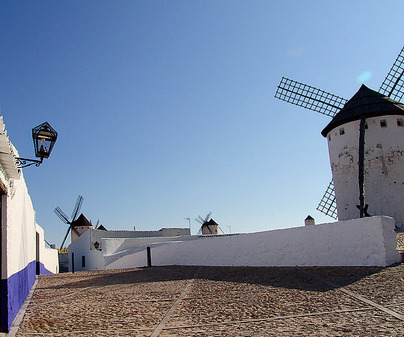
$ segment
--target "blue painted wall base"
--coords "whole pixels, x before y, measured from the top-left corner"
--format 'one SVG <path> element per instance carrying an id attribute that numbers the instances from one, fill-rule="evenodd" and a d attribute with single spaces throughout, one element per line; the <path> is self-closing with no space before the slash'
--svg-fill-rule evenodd
<path id="1" fill-rule="evenodd" d="M 1 280 L 1 318 L 1 325 L 4 331 L 8 332 L 14 319 L 18 313 L 35 281 L 36 273 L 36 261 L 32 261 L 23 269 L 19 272 L 11 276 L 6 280 Z M 53 274 L 46 269 L 42 263 L 40 265 L 40 274 Z"/>

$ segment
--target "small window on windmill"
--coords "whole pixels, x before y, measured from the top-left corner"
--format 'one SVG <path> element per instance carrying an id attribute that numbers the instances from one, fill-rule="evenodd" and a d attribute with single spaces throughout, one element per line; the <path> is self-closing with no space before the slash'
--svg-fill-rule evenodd
<path id="1" fill-rule="evenodd" d="M 385 120 L 380 120 L 380 126 L 383 128 L 387 127 L 387 121 Z"/>
<path id="2" fill-rule="evenodd" d="M 82 256 L 82 267 L 85 267 L 85 256 Z"/>
<path id="3" fill-rule="evenodd" d="M 340 128 L 339 130 L 339 134 L 342 135 L 346 134 L 345 133 L 344 128 Z"/>
<path id="4" fill-rule="evenodd" d="M 365 124 L 365 129 L 368 129 L 368 125 L 366 121 Z"/>
<path id="5" fill-rule="evenodd" d="M 328 135 L 328 140 L 331 141 L 331 134 Z"/>
<path id="6" fill-rule="evenodd" d="M 402 118 L 397 118 L 397 126 L 402 127 L 404 126 L 404 122 Z"/>

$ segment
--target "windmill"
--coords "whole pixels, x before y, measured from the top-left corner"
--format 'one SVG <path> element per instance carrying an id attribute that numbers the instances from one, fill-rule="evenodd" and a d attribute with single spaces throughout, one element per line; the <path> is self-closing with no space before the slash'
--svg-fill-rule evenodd
<path id="1" fill-rule="evenodd" d="M 320 211 L 334 218 L 345 220 L 354 218 L 361 217 L 372 215 L 389 215 L 395 218 L 396 222 L 404 224 L 404 212 L 401 204 L 404 196 L 404 174 L 402 169 L 404 162 L 404 104 L 400 102 L 404 94 L 404 46 L 377 92 L 362 85 L 356 94 L 349 100 L 305 84 L 283 77 L 277 88 L 275 97 L 286 102 L 318 112 L 332 118 L 331 122 L 322 130 L 322 136 L 327 137 L 333 178 L 317 208 Z"/>
<path id="2" fill-rule="evenodd" d="M 97 229 L 98 228 L 100 224 L 100 220 L 97 220 L 96 225 L 95 224 L 94 229 Z M 92 225 L 92 221 L 90 220 L 91 225 Z"/>
<path id="3" fill-rule="evenodd" d="M 62 249 L 65 242 L 70 231 L 76 235 L 77 235 L 77 237 L 81 235 L 81 233 L 75 228 L 74 223 L 78 219 L 78 215 L 82 205 L 84 199 L 80 194 L 77 199 L 76 203 L 69 221 L 68 216 L 61 210 L 59 206 L 54 209 L 54 212 L 64 223 L 69 225 L 69 227 L 66 234 L 60 247 Z"/>
<path id="4" fill-rule="evenodd" d="M 201 225 L 201 227 L 198 232 L 198 235 L 202 234 L 203 235 L 214 235 L 218 234 L 219 225 L 211 218 L 210 217 L 212 213 L 213 212 L 209 212 L 205 218 L 203 218 L 200 216 L 194 219 Z"/>

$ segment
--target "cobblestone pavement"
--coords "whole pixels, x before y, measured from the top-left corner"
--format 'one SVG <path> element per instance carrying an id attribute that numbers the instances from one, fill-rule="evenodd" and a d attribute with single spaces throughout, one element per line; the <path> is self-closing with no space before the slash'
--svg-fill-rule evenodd
<path id="1" fill-rule="evenodd" d="M 404 263 L 387 268 L 364 267 L 290 268 L 213 267 L 186 267 L 176 266 L 106 271 L 80 272 L 41 276 L 16 336 L 264 336 L 404 336 Z"/>

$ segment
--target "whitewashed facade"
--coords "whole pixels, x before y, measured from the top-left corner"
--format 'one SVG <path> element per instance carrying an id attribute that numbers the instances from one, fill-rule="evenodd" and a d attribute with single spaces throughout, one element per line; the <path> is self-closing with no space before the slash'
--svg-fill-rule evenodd
<path id="1" fill-rule="evenodd" d="M 398 228 L 404 228 L 404 109 L 404 105 L 363 86 L 358 92 L 334 118 L 332 122 L 321 133 L 328 139 L 329 154 L 337 204 L 338 220 L 354 219 L 360 217 L 360 212 L 358 208 L 360 201 L 359 172 L 360 123 L 363 118 L 365 122 L 364 135 L 364 185 L 364 201 L 368 206 L 367 211 L 371 216 L 384 215 L 393 217 Z"/>
<path id="2" fill-rule="evenodd" d="M 106 265 L 110 260 L 126 254 L 133 249 L 144 249 L 148 245 L 159 242 L 166 242 L 182 240 L 187 240 L 191 238 L 189 228 L 163 228 L 157 231 L 135 231 L 113 230 L 109 231 L 94 229 L 90 228 L 68 246 L 68 271 L 102 270 L 106 269 Z"/>
<path id="3" fill-rule="evenodd" d="M 16 168 L 15 158 L 19 154 L 9 140 L 1 116 L 0 119 L 0 188 L 1 210 L 0 220 L 1 232 L 0 244 L 1 262 L 1 274 L 0 331 L 8 331 L 13 321 L 29 292 L 35 280 L 36 275 L 48 273 L 58 273 L 58 263 L 57 250 L 45 248 L 44 235 L 43 229 L 36 223 L 34 210 L 21 169 Z"/>
<path id="4" fill-rule="evenodd" d="M 394 220 L 389 217 L 370 217 L 366 218 L 331 223 L 290 228 L 254 233 L 205 237 L 193 240 L 155 243 L 151 248 L 151 261 L 153 266 L 174 265 L 229 266 L 362 266 L 386 266 L 399 262 L 401 258 L 396 248 L 397 241 L 394 229 Z M 107 265 L 107 269 L 113 269 L 143 267 L 147 264 L 147 251 L 145 245 L 143 248 L 124 255 Z"/>

